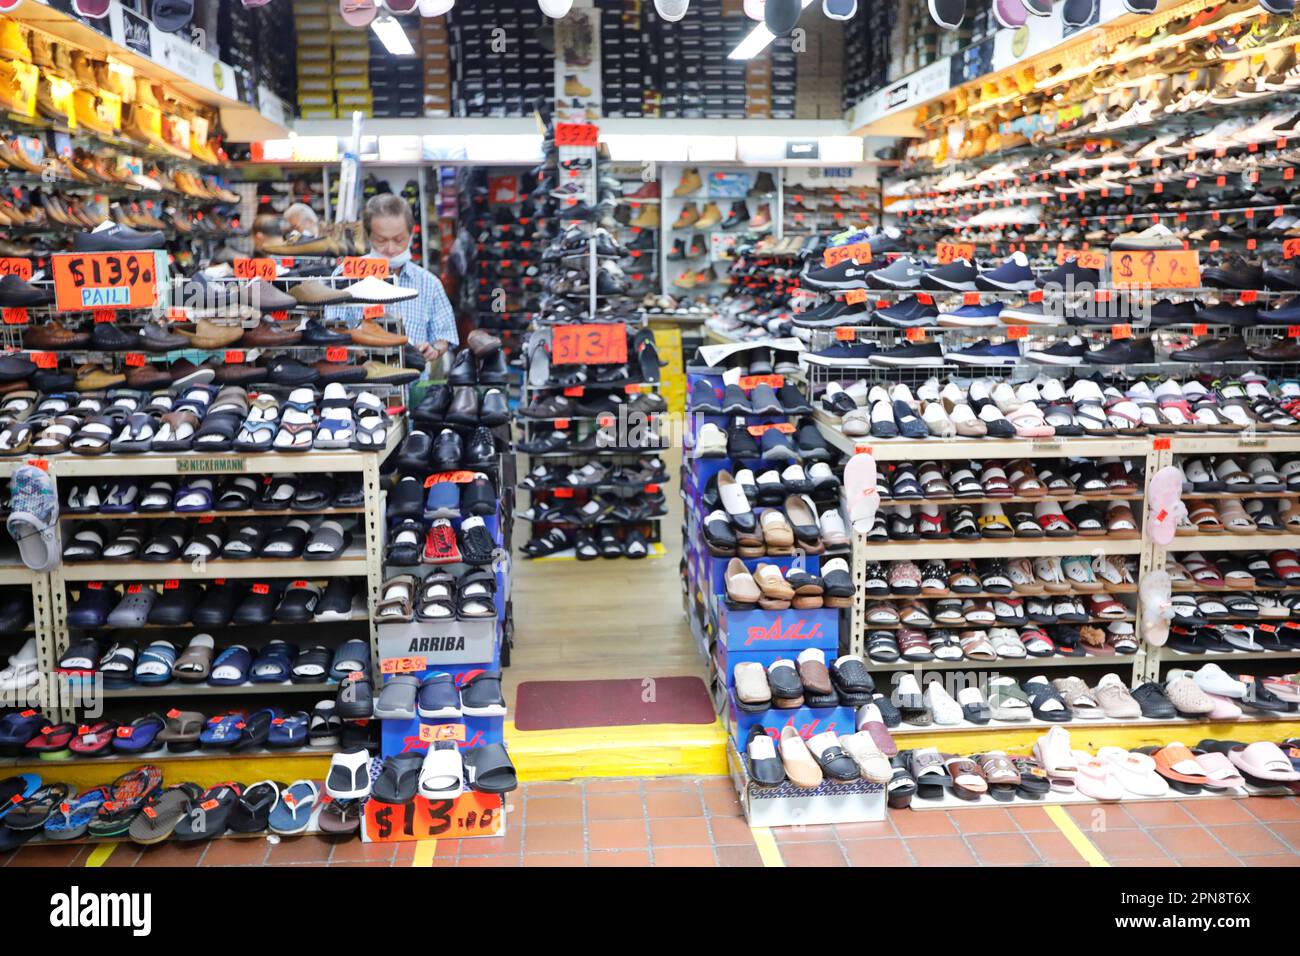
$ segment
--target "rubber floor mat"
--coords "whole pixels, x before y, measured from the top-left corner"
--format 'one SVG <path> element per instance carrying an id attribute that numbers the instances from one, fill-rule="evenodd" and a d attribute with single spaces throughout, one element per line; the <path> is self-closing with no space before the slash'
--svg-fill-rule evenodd
<path id="1" fill-rule="evenodd" d="M 713 702 L 703 681 L 697 677 L 678 677 L 572 681 L 526 681 L 517 686 L 515 726 L 520 731 L 554 730 L 567 728 L 667 724 L 710 724 L 716 720 Z"/>

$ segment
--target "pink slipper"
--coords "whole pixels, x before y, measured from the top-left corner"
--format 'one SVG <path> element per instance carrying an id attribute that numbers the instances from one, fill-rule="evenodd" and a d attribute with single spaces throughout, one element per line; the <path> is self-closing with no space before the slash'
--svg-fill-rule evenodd
<path id="1" fill-rule="evenodd" d="M 1108 762 L 1092 756 L 1083 751 L 1076 751 L 1072 752 L 1078 770 L 1075 780 L 1077 792 L 1099 801 L 1117 801 L 1123 799 L 1125 788 L 1119 779 L 1112 771 Z"/>
<path id="2" fill-rule="evenodd" d="M 1027 438 L 1049 438 L 1055 436 L 1055 427 L 1046 424 L 1044 417 L 1037 407 L 1031 404 L 1025 404 L 1006 415 L 1007 419 L 1015 426 L 1018 437 Z"/>
<path id="3" fill-rule="evenodd" d="M 1154 646 L 1164 646 L 1168 637 L 1169 624 L 1174 615 L 1172 603 L 1172 580 L 1167 571 L 1160 569 L 1149 572 L 1142 577 L 1139 587 L 1139 596 L 1142 606 L 1142 630 L 1145 641 Z"/>
<path id="4" fill-rule="evenodd" d="M 1220 752 L 1210 751 L 1195 756 L 1197 763 L 1205 770 L 1207 778 L 1204 782 L 1204 786 L 1215 789 L 1230 789 L 1244 786 L 1245 780 L 1237 771 L 1226 755 Z"/>
<path id="5" fill-rule="evenodd" d="M 1228 698 L 1208 693 L 1206 694 L 1214 703 L 1213 709 L 1205 718 L 1212 720 L 1227 720 L 1240 718 L 1242 714 L 1241 708 Z"/>
<path id="6" fill-rule="evenodd" d="M 1163 547 L 1173 541 L 1179 521 L 1188 512 L 1181 500 L 1183 476 L 1181 470 L 1174 466 L 1168 466 L 1159 470 L 1151 477 L 1148 488 L 1147 530 L 1153 541 Z"/>
<path id="7" fill-rule="evenodd" d="M 1233 748 L 1228 755 L 1232 763 L 1243 772 L 1258 779 L 1283 782 L 1300 781 L 1300 773 L 1294 769 L 1290 760 L 1281 749 L 1271 742 L 1261 741 L 1238 748 Z"/>
<path id="8" fill-rule="evenodd" d="M 870 533 L 880 502 L 880 497 L 877 487 L 877 466 L 871 453 L 861 452 L 852 456 L 846 464 L 844 475 L 845 500 L 850 521 L 857 533 Z"/>

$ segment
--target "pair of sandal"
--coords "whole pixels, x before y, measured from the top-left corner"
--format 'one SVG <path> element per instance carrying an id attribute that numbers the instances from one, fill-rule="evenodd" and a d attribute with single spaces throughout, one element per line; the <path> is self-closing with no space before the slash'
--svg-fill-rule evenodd
<path id="1" fill-rule="evenodd" d="M 467 571 L 458 577 L 444 572 L 438 572 L 427 575 L 421 585 L 415 609 L 415 618 L 422 621 L 473 620 L 496 620 L 497 610 L 495 601 L 496 579 L 494 572 L 481 568 Z"/>

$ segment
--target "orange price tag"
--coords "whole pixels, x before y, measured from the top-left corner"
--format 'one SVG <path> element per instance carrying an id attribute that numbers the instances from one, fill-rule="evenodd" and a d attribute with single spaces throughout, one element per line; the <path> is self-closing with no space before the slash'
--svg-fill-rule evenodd
<path id="1" fill-rule="evenodd" d="M 95 309 L 92 313 L 93 321 L 98 324 L 105 323 L 110 323 L 114 321 L 116 317 L 116 312 L 112 309 Z"/>
<path id="2" fill-rule="evenodd" d="M 856 340 L 857 334 L 857 328 L 850 326 L 835 327 L 834 336 L 837 341 L 852 341 Z"/>
<path id="3" fill-rule="evenodd" d="M 342 259 L 342 274 L 345 278 L 354 279 L 361 279 L 372 277 L 383 279 L 387 278 L 389 274 L 388 260 L 380 258 L 350 256 Z"/>
<path id="4" fill-rule="evenodd" d="M 420 725 L 420 738 L 422 742 L 436 742 L 448 740 L 464 742 L 466 738 L 466 729 L 464 724 L 458 723 L 451 723 L 438 725 Z"/>
<path id="5" fill-rule="evenodd" d="M 852 290 L 848 290 L 845 295 L 845 302 L 849 304 L 865 303 L 868 299 L 867 290 L 863 289 L 856 289 Z"/>
<path id="6" fill-rule="evenodd" d="M 553 492 L 554 497 L 562 499 L 570 499 L 574 497 L 575 489 L 571 488 L 556 488 Z"/>
<path id="7" fill-rule="evenodd" d="M 368 319 L 378 319 L 383 317 L 385 313 L 385 308 L 381 305 L 371 305 L 363 308 L 363 318 Z"/>
<path id="8" fill-rule="evenodd" d="M 1198 288 L 1202 285 L 1198 250 L 1148 250 L 1144 251 L 1111 251 L 1110 258 L 1112 282 L 1117 287 L 1182 288 Z"/>
<path id="9" fill-rule="evenodd" d="M 567 430 L 570 426 L 570 420 L 567 418 L 557 418 L 554 422 L 554 428 L 558 430 Z"/>
<path id="10" fill-rule="evenodd" d="M 765 384 L 777 390 L 785 385 L 784 375 L 768 375 L 742 376 L 739 381 L 739 387 L 745 391 L 750 391 L 757 386 L 761 384 Z"/>
<path id="11" fill-rule="evenodd" d="M 247 280 L 258 279 L 269 282 L 276 278 L 277 270 L 275 260 L 268 258 L 236 258 L 232 267 L 235 278 Z"/>
<path id="12" fill-rule="evenodd" d="M 381 674 L 401 674 L 419 672 L 427 669 L 427 659 L 422 656 L 381 659 Z"/>
<path id="13" fill-rule="evenodd" d="M 1007 327 L 1007 338 L 1013 340 L 1023 339 L 1027 336 L 1028 332 L 1027 326 L 1021 325 L 1016 325 Z"/>
<path id="14" fill-rule="evenodd" d="M 1158 437 L 1153 439 L 1153 450 L 1169 450 L 1171 446 L 1171 438 L 1167 437 Z"/>
<path id="15" fill-rule="evenodd" d="M 349 350 L 344 346 L 331 346 L 326 349 L 325 357 L 328 362 L 346 362 Z"/>
<path id="16" fill-rule="evenodd" d="M 1074 259 L 1079 267 L 1100 270 L 1105 267 L 1105 255 L 1103 251 L 1086 249 L 1074 250 L 1058 247 L 1056 260 L 1058 265 L 1063 264 L 1070 259 Z"/>
<path id="17" fill-rule="evenodd" d="M 967 292 L 963 294 L 963 305 L 972 306 L 978 306 L 981 302 L 981 295 L 977 292 Z"/>
<path id="18" fill-rule="evenodd" d="M 48 472 L 49 468 L 49 461 L 46 459 L 37 458 L 39 459 L 30 459 L 26 461 L 26 464 L 44 471 Z"/>
<path id="19" fill-rule="evenodd" d="M 128 353 L 124 359 L 125 365 L 133 367 L 141 367 L 145 365 L 146 359 L 142 353 Z"/>
<path id="20" fill-rule="evenodd" d="M 598 145 L 599 130 L 596 125 L 585 123 L 556 123 L 554 129 L 554 141 L 556 146 L 562 146 L 592 148 Z"/>
<path id="21" fill-rule="evenodd" d="M 1127 324 L 1116 324 L 1111 327 L 1111 334 L 1113 339 L 1123 339 L 1131 337 L 1132 333 L 1131 325 Z"/>
<path id="22" fill-rule="evenodd" d="M 169 307 L 167 314 L 167 320 L 173 322 L 189 322 L 191 318 L 187 309 L 182 307 Z"/>
<path id="23" fill-rule="evenodd" d="M 244 362 L 245 358 L 245 353 L 241 350 L 227 350 L 224 354 L 224 362 L 227 364 L 239 364 Z"/>
<path id="24" fill-rule="evenodd" d="M 22 307 L 5 307 L 0 313 L 3 317 L 3 323 L 6 325 L 25 325 L 29 323 L 29 318 L 27 309 Z"/>
<path id="25" fill-rule="evenodd" d="M 1192 335 L 1201 336 L 1207 334 L 1207 325 L 1203 323 L 1199 323 L 1192 326 Z"/>
<path id="26" fill-rule="evenodd" d="M 13 275 L 25 281 L 30 281 L 33 274 L 33 267 L 30 259 L 13 257 L 0 257 L 0 276 Z"/>
<path id="27" fill-rule="evenodd" d="M 936 247 L 936 256 L 939 264 L 947 264 L 959 259 L 973 260 L 975 255 L 975 247 L 973 243 L 939 242 Z"/>
<path id="28" fill-rule="evenodd" d="M 1290 338 L 1300 338 L 1300 325 L 1294 325 L 1292 326 L 1288 326 L 1287 331 L 1287 336 Z"/>
<path id="29" fill-rule="evenodd" d="M 179 579 L 168 579 L 164 581 L 164 590 L 171 590 L 178 589 L 179 585 Z"/>
<path id="30" fill-rule="evenodd" d="M 1288 259 L 1300 254 L 1300 237 L 1294 238 L 1283 239 L 1283 258 Z"/>
<path id="31" fill-rule="evenodd" d="M 424 486 L 426 489 L 438 483 L 467 483 L 472 481 L 474 477 L 474 472 L 465 470 L 460 470 L 433 474 L 427 477 Z"/>
<path id="32" fill-rule="evenodd" d="M 828 248 L 823 254 L 823 262 L 828 268 L 850 259 L 859 265 L 871 263 L 871 249 L 869 244 L 865 242 Z"/>
<path id="33" fill-rule="evenodd" d="M 792 434 L 796 431 L 794 424 L 787 422 L 781 423 L 773 423 L 758 425 L 748 426 L 747 430 L 753 437 L 760 437 L 767 431 L 773 429 L 786 434 Z"/>
<path id="34" fill-rule="evenodd" d="M 905 333 L 906 339 L 911 342 L 918 342 L 926 340 L 926 330 L 922 328 L 908 328 Z"/>
<path id="35" fill-rule="evenodd" d="M 627 360 L 627 333 L 623 324 L 604 323 L 556 326 L 553 330 L 551 365 L 577 364 L 624 364 Z"/>
<path id="36" fill-rule="evenodd" d="M 149 251 L 91 253 L 60 253 L 51 256 L 51 266 L 57 309 L 61 311 L 81 311 L 108 308 L 146 309 L 156 304 L 158 280 L 154 253 Z"/>
<path id="37" fill-rule="evenodd" d="M 563 395 L 567 397 L 582 397 L 585 393 L 585 388 L 582 386 L 572 386 L 563 388 Z"/>

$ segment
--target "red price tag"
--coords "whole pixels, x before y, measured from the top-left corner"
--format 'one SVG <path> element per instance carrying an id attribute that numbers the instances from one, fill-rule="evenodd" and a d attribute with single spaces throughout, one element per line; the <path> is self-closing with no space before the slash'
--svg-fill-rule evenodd
<path id="1" fill-rule="evenodd" d="M 624 324 L 608 324 L 557 325 L 553 331 L 551 364 L 555 365 L 576 364 L 624 364 L 627 360 L 627 336 Z"/>
<path id="2" fill-rule="evenodd" d="M 572 386 L 563 388 L 563 395 L 567 397 L 582 397 L 585 393 L 585 388 L 582 386 Z"/>
<path id="3" fill-rule="evenodd" d="M 975 247 L 973 243 L 939 242 L 936 247 L 936 254 L 939 264 L 948 264 L 957 259 L 973 260 L 975 256 Z"/>
<path id="4" fill-rule="evenodd" d="M 138 594 L 142 592 L 143 588 L 143 584 L 135 583 L 137 584 L 132 584 L 127 587 L 126 593 L 130 595 Z"/>
<path id="5" fill-rule="evenodd" d="M 761 384 L 765 384 L 775 389 L 783 387 L 785 383 L 784 376 L 780 375 L 755 375 L 753 376 L 742 376 L 739 381 L 739 386 L 742 390 L 747 392 Z"/>
<path id="6" fill-rule="evenodd" d="M 570 426 L 570 420 L 567 418 L 557 418 L 554 422 L 554 428 L 558 430 L 567 430 Z"/>
<path id="7" fill-rule="evenodd" d="M 93 320 L 95 324 L 109 323 L 114 322 L 117 313 L 112 309 L 95 309 L 92 314 Z"/>
<path id="8" fill-rule="evenodd" d="M 871 249 L 868 242 L 833 247 L 826 249 L 823 254 L 823 260 L 826 267 L 831 267 L 847 260 L 851 259 L 857 264 L 867 264 L 871 262 Z"/>
<path id="9" fill-rule="evenodd" d="M 474 472 L 462 470 L 447 472 L 435 473 L 427 477 L 424 486 L 427 489 L 438 483 L 467 483 L 472 481 L 474 477 Z"/>
<path id="10" fill-rule="evenodd" d="M 1153 450 L 1159 451 L 1164 450 L 1169 450 L 1171 446 L 1171 439 L 1168 437 L 1158 437 L 1153 440 Z"/>
<path id="11" fill-rule="evenodd" d="M 558 488 L 554 490 L 554 497 L 564 499 L 574 498 L 574 488 Z"/>
<path id="12" fill-rule="evenodd" d="M 381 674 L 401 674 L 419 672 L 427 669 L 427 658 L 420 656 L 409 656 L 411 657 L 391 658 L 381 660 Z"/>
<path id="13" fill-rule="evenodd" d="M 1132 333 L 1131 325 L 1127 324 L 1116 324 L 1111 327 L 1112 338 L 1117 339 L 1125 339 L 1131 337 Z"/>
<path id="14" fill-rule="evenodd" d="M 1203 323 L 1199 323 L 1192 326 L 1192 335 L 1201 336 L 1207 334 L 1207 325 Z"/>
<path id="15" fill-rule="evenodd" d="M 867 291 L 864 289 L 855 289 L 853 290 L 848 290 L 845 295 L 845 303 L 852 304 L 865 303 L 868 299 Z"/>
<path id="16" fill-rule="evenodd" d="M 388 260 L 382 258 L 362 257 L 351 256 L 342 259 L 342 274 L 345 278 L 354 279 L 361 279 L 372 277 L 383 279 L 387 278 L 389 274 Z"/>
<path id="17" fill-rule="evenodd" d="M 1013 340 L 1023 339 L 1028 335 L 1028 327 L 1023 325 L 1016 325 L 1007 327 L 1007 338 Z"/>
<path id="18" fill-rule="evenodd" d="M 242 364 L 245 360 L 245 353 L 241 350 L 227 350 L 224 355 L 224 360 L 225 364 Z"/>
<path id="19" fill-rule="evenodd" d="M 254 583 L 251 588 L 252 593 L 259 595 L 265 595 L 269 594 L 269 585 L 266 583 Z"/>
<path id="20" fill-rule="evenodd" d="M 91 253 L 63 253 L 51 255 L 51 268 L 58 311 L 81 311 L 108 308 L 141 309 L 151 308 L 157 302 L 157 281 L 155 255 L 150 251 Z"/>
<path id="21" fill-rule="evenodd" d="M 981 302 L 981 298 L 979 292 L 968 292 L 963 294 L 963 305 L 972 306 L 978 306 Z"/>
<path id="22" fill-rule="evenodd" d="M 556 146 L 594 148 L 598 143 L 599 132 L 598 127 L 593 124 L 581 123 L 556 123 L 554 129 L 554 141 Z"/>
<path id="23" fill-rule="evenodd" d="M 835 327 L 834 334 L 836 341 L 852 341 L 856 340 L 857 334 L 857 327 Z"/>
<path id="24" fill-rule="evenodd" d="M 926 330 L 922 328 L 908 328 L 905 333 L 907 341 L 918 342 L 926 340 Z"/>
<path id="25" fill-rule="evenodd" d="M 344 346 L 331 346 L 326 349 L 325 357 L 328 362 L 346 362 L 349 350 Z"/>
<path id="26" fill-rule="evenodd" d="M 1058 246 L 1056 261 L 1058 265 L 1063 264 L 1070 259 L 1074 259 L 1079 267 L 1100 270 L 1105 267 L 1105 255 L 1104 251 L 1085 249 L 1073 250 L 1067 249 L 1062 246 Z"/>
<path id="27" fill-rule="evenodd" d="M 268 258 L 237 258 L 233 264 L 233 272 L 236 278 L 246 280 L 259 279 L 270 282 L 276 278 L 277 270 L 275 260 Z"/>
<path id="28" fill-rule="evenodd" d="M 179 579 L 168 579 L 164 581 L 164 590 L 173 590 L 179 588 Z"/>
<path id="29" fill-rule="evenodd" d="M 0 257 L 0 276 L 13 275 L 25 281 L 30 281 L 33 274 L 33 266 L 30 259 L 11 257 Z"/>
<path id="30" fill-rule="evenodd" d="M 145 365 L 146 359 L 142 353 L 128 353 L 125 357 L 124 362 L 127 366 L 134 367 L 141 367 Z"/>
<path id="31" fill-rule="evenodd" d="M 25 325 L 29 323 L 28 309 L 20 307 L 6 307 L 0 313 L 3 317 L 3 323 L 7 325 Z"/>
<path id="32" fill-rule="evenodd" d="M 385 313 L 385 308 L 381 305 L 370 305 L 363 308 L 363 318 L 368 319 L 378 319 L 383 317 Z"/>
<path id="33" fill-rule="evenodd" d="M 1300 254 L 1300 237 L 1295 238 L 1288 238 L 1283 240 L 1283 255 L 1284 259 L 1288 259 Z"/>

